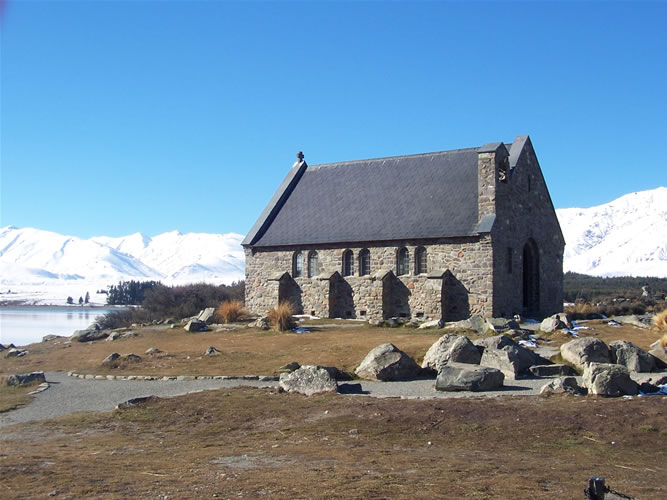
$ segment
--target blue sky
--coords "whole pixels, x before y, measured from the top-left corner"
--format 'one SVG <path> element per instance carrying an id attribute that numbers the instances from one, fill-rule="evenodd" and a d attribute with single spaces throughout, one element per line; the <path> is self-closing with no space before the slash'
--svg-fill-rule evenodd
<path id="1" fill-rule="evenodd" d="M 364 2 L 82 1 L 6 1 L 1 21 L 0 224 L 44 229 L 84 237 L 96 235 L 120 236 L 139 231 L 150 236 L 175 229 L 185 232 L 248 232 L 301 150 L 310 164 L 479 146 L 492 141 L 511 142 L 516 135 L 531 135 L 556 208 L 594 206 L 630 192 L 664 186 L 667 168 L 667 29 L 667 2 Z"/>

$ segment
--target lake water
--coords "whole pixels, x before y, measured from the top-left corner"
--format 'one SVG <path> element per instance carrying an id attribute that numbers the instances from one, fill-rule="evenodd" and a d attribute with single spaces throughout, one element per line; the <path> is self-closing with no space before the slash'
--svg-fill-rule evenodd
<path id="1" fill-rule="evenodd" d="M 96 318 L 109 312 L 117 311 L 117 309 L 75 307 L 71 308 L 59 307 L 20 307 L 14 308 L 0 308 L 0 343 L 4 345 L 12 343 L 18 346 L 41 341 L 43 336 L 50 334 L 65 336 L 70 336 L 75 330 L 86 329 Z"/>

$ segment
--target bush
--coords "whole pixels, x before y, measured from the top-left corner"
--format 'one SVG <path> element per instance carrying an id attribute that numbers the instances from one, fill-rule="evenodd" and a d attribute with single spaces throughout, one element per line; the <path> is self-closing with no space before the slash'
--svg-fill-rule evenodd
<path id="1" fill-rule="evenodd" d="M 237 321 L 247 316 L 248 313 L 244 305 L 238 300 L 223 301 L 218 307 L 216 311 L 218 317 L 225 323 L 229 323 Z"/>
<path id="2" fill-rule="evenodd" d="M 280 303 L 277 307 L 272 308 L 267 315 L 269 321 L 274 328 L 281 332 L 289 330 L 294 326 L 293 314 L 295 313 L 295 309 L 291 302 L 285 301 Z"/>

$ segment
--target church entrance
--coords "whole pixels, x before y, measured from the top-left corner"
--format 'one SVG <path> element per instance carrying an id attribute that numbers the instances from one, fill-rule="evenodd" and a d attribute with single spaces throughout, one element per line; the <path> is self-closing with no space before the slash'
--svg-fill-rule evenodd
<path id="1" fill-rule="evenodd" d="M 537 246 L 533 239 L 529 239 L 524 246 L 523 253 L 523 310 L 524 314 L 531 315 L 538 313 L 540 310 L 539 285 L 539 256 Z"/>

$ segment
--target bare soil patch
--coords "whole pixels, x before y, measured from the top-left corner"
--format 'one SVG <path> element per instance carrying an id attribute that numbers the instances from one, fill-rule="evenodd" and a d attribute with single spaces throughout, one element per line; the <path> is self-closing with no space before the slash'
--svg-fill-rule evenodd
<path id="1" fill-rule="evenodd" d="M 255 388 L 214 391 L 167 399 L 153 399 L 137 407 L 106 413 L 74 415 L 49 421 L 8 427 L 0 435 L 3 444 L 0 456 L 0 495 L 4 498 L 43 498 L 54 490 L 59 498 L 163 498 L 464 498 L 581 498 L 589 477 L 601 474 L 614 489 L 643 499 L 666 498 L 664 477 L 667 472 L 667 422 L 663 397 L 615 399 L 564 397 L 519 397 L 420 401 L 388 400 L 330 395 L 309 397 Z"/>

